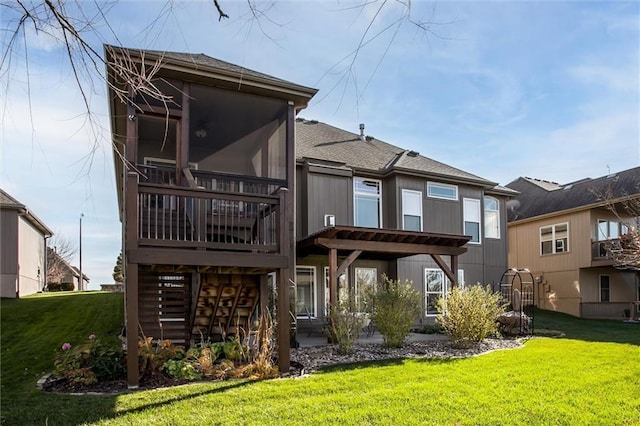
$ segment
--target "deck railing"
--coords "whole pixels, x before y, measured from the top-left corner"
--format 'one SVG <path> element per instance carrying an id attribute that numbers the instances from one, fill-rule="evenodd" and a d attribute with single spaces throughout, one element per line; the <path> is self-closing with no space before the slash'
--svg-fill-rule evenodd
<path id="1" fill-rule="evenodd" d="M 138 240 L 140 245 L 169 246 L 189 248 L 197 248 L 267 252 L 274 253 L 278 252 L 278 234 L 279 214 L 282 195 L 257 194 L 186 188 L 141 182 L 138 186 Z"/>
<path id="2" fill-rule="evenodd" d="M 596 241 L 592 242 L 592 260 L 597 261 L 607 261 L 612 260 L 610 252 L 611 249 L 619 249 L 621 248 L 619 239 L 610 239 L 612 240 Z"/>

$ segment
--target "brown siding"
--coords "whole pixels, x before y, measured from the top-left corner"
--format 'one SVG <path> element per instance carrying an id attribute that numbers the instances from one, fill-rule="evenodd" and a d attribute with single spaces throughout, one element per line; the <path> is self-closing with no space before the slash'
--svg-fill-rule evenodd
<path id="1" fill-rule="evenodd" d="M 14 210 L 2 210 L 0 218 L 0 286 L 0 297 L 7 297 L 16 298 L 16 288 L 18 276 L 18 213 Z"/>

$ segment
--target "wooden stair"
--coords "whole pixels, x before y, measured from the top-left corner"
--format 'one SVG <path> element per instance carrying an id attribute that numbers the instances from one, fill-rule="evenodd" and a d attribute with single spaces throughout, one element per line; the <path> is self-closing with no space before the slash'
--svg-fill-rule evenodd
<path id="1" fill-rule="evenodd" d="M 251 321 L 259 299 L 259 290 L 260 276 L 244 274 L 219 274 L 207 273 L 201 275 L 201 284 L 196 306 L 192 330 L 192 340 L 198 341 L 202 340 L 221 341 L 230 336 L 249 332 L 252 326 Z"/>

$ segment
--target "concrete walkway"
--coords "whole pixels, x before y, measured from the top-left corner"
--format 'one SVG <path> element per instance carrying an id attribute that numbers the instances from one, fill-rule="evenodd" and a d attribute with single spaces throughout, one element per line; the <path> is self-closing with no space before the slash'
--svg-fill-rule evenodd
<path id="1" fill-rule="evenodd" d="M 301 347 L 324 346 L 329 344 L 327 337 L 317 333 L 314 333 L 309 336 L 304 332 L 298 334 L 297 339 Z M 430 341 L 438 341 L 449 340 L 448 336 L 440 334 L 432 334 L 410 333 L 407 338 L 407 343 Z M 367 338 L 365 333 L 362 333 L 360 338 L 356 340 L 356 344 L 382 344 L 383 338 L 381 334 L 376 332 L 371 336 Z"/>

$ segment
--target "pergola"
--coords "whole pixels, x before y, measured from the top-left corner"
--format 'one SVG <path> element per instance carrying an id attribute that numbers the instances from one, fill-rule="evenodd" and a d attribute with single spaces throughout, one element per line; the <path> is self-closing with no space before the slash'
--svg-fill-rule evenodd
<path id="1" fill-rule="evenodd" d="M 429 255 L 442 270 L 454 286 L 457 285 L 458 256 L 468 251 L 464 246 L 471 238 L 470 236 L 450 234 L 430 233 L 411 231 L 343 226 L 334 226 L 319 231 L 298 242 L 297 247 L 298 256 L 302 257 L 314 254 L 328 254 L 330 306 L 335 306 L 337 295 L 337 279 L 357 258 L 391 260 L 409 256 L 424 254 Z M 449 265 L 442 257 L 449 256 Z M 345 259 L 338 264 L 338 257 Z"/>

